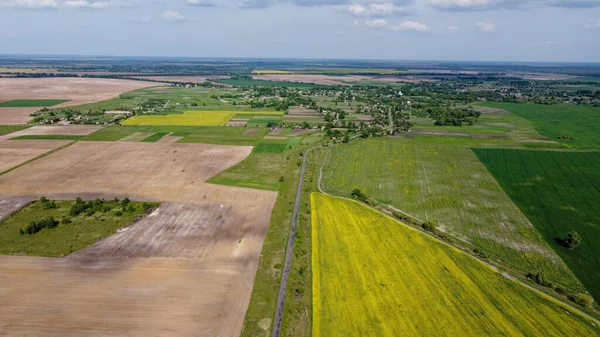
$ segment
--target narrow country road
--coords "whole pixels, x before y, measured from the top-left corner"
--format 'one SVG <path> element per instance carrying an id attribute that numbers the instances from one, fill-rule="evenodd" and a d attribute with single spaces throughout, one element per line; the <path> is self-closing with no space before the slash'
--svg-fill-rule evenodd
<path id="1" fill-rule="evenodd" d="M 288 281 L 293 253 L 294 240 L 295 236 L 299 210 L 299 207 L 302 195 L 302 190 L 308 154 L 318 146 L 309 149 L 304 153 L 297 191 L 288 240 L 284 265 L 277 302 L 272 332 L 272 337 L 279 337 L 281 333 L 281 328 Z"/>

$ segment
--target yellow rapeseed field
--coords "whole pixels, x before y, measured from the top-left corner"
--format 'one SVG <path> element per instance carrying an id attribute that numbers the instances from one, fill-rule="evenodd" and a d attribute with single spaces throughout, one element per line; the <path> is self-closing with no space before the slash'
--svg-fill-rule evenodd
<path id="1" fill-rule="evenodd" d="M 219 126 L 224 125 L 239 112 L 233 111 L 186 111 L 182 114 L 157 115 L 137 116 L 132 117 L 120 123 L 123 125 L 167 125 L 190 126 Z"/>
<path id="2" fill-rule="evenodd" d="M 311 198 L 312 206 L 313 330 L 314 337 L 356 336 L 599 336 L 600 330 L 584 318 L 568 311 L 567 307 L 507 279 L 477 260 L 356 202 L 313 192 Z"/>

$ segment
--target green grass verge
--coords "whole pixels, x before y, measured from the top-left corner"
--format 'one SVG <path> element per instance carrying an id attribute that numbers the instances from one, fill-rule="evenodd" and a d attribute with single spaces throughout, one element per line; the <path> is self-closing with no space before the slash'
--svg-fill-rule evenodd
<path id="1" fill-rule="evenodd" d="M 158 132 L 142 140 L 142 142 L 156 142 L 163 138 L 165 136 L 169 134 L 168 132 Z"/>
<path id="2" fill-rule="evenodd" d="M 393 206 L 422 220 L 435 222 L 442 231 L 467 241 L 494 259 L 499 260 L 524 274 L 541 270 L 552 282 L 576 291 L 584 289 L 581 284 L 514 203 L 470 148 L 425 146 L 393 139 L 373 139 L 356 142 L 336 148 L 324 170 L 323 185 L 326 191 L 348 197 L 353 189 L 360 188 L 363 192 L 381 202 Z"/>
<path id="3" fill-rule="evenodd" d="M 481 160 L 500 183 L 505 190 L 546 240 L 562 258 L 595 298 L 600 303 L 600 209 L 600 152 L 525 151 L 518 150 L 475 149 L 475 152 Z M 577 231 L 583 238 L 581 245 L 573 249 L 567 249 L 555 241 L 564 238 L 569 231 Z"/>
<path id="4" fill-rule="evenodd" d="M 136 216 L 144 212 L 143 208 L 141 203 L 130 202 L 134 210 L 128 210 L 118 217 L 117 212 L 121 211 L 121 205 L 111 201 L 104 204 L 111 209 L 106 212 L 97 212 L 90 216 L 83 214 L 71 217 L 69 213 L 70 207 L 76 203 L 72 201 L 56 201 L 57 209 L 44 209 L 42 203 L 38 201 L 17 212 L 3 221 L 0 225 L 0 254 L 11 255 L 24 255 L 54 257 L 64 256 L 88 246 L 115 233 L 117 229 L 132 221 Z M 73 221 L 69 224 L 59 224 L 55 229 L 44 229 L 37 233 L 30 235 L 20 235 L 19 230 L 27 226 L 33 221 L 41 220 L 48 217 L 52 217 L 59 221 L 65 217 L 69 217 Z"/>
<path id="5" fill-rule="evenodd" d="M 28 125 L 0 125 L 0 136 L 23 130 L 28 128 L 32 126 Z"/>
<path id="6" fill-rule="evenodd" d="M 0 108 L 7 107 L 49 107 L 70 101 L 68 100 L 13 100 L 9 101 L 0 103 Z"/>
<path id="7" fill-rule="evenodd" d="M 485 106 L 503 109 L 527 119 L 531 121 L 537 131 L 541 134 L 574 149 L 589 150 L 600 149 L 600 134 L 598 127 L 600 124 L 600 108 L 562 104 L 556 105 L 521 104 L 499 103 L 486 103 Z M 560 139 L 560 137 L 572 137 L 572 140 Z"/>

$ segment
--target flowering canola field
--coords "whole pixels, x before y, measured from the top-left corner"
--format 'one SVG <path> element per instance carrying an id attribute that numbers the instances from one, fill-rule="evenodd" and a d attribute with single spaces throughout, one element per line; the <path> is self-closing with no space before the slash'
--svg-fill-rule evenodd
<path id="1" fill-rule="evenodd" d="M 312 208 L 313 327 L 313 336 L 500 336 L 598 336 L 600 330 L 556 301 L 542 296 L 504 277 L 475 259 L 354 201 L 313 192 L 311 196 Z"/>
<path id="2" fill-rule="evenodd" d="M 123 125 L 168 125 L 191 126 L 220 126 L 224 125 L 238 113 L 234 111 L 186 111 L 182 114 L 157 115 L 135 116 L 120 123 Z"/>

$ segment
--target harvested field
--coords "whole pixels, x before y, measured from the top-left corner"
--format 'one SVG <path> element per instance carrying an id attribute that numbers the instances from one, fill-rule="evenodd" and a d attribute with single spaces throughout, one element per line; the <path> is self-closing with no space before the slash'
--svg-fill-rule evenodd
<path id="1" fill-rule="evenodd" d="M 254 135 L 258 134 L 259 130 L 257 129 L 248 129 L 250 130 L 246 130 L 243 134 L 244 135 Z"/>
<path id="2" fill-rule="evenodd" d="M 369 76 L 333 76 L 313 74 L 269 74 L 267 75 L 253 75 L 252 77 L 257 80 L 278 81 L 312 83 L 324 85 L 337 85 L 335 86 L 344 85 L 350 85 L 343 82 L 357 82 L 363 80 L 369 79 Z"/>
<path id="3" fill-rule="evenodd" d="M 0 125 L 13 125 L 26 124 L 33 118 L 29 116 L 39 110 L 39 108 L 33 107 L 14 107 L 12 108 L 0 108 Z"/>
<path id="4" fill-rule="evenodd" d="M 177 136 L 172 136 L 171 134 L 163 136 L 159 141 L 158 139 L 157 143 L 175 143 L 182 139 L 183 139 L 183 137 Z"/>
<path id="5" fill-rule="evenodd" d="M 243 127 L 248 123 L 246 122 L 241 122 L 231 121 L 227 123 L 226 126 L 239 127 Z"/>
<path id="6" fill-rule="evenodd" d="M 274 129 L 268 133 L 268 135 L 273 136 L 275 136 L 280 134 L 286 129 L 284 128 L 276 128 Z"/>
<path id="7" fill-rule="evenodd" d="M 43 195 L 53 199 L 72 199 L 80 194 L 85 198 L 127 196 L 135 200 L 163 201 L 158 210 L 127 229 L 63 259 L 19 257 L 0 257 L 0 314 L 4 318 L 0 330 L 9 335 L 79 336 L 83 335 L 144 336 L 153 335 L 178 336 L 197 336 L 199 331 L 209 336 L 238 336 L 241 330 L 270 216 L 277 193 L 203 183 L 206 179 L 238 163 L 250 154 L 252 147 L 226 146 L 195 144 L 81 142 L 0 177 L 0 188 L 4 196 Z M 36 320 L 22 320 L 23 315 L 34 315 Z"/>
<path id="8" fill-rule="evenodd" d="M 199 83 L 203 83 L 212 80 L 229 78 L 229 76 L 208 76 L 210 77 L 204 76 L 138 76 L 135 78 L 141 79 L 145 79 L 154 81 L 171 82 L 182 82 Z"/>
<path id="9" fill-rule="evenodd" d="M 0 78 L 0 101 L 18 99 L 54 99 L 58 98 L 68 100 L 67 102 L 54 107 L 61 107 L 72 106 L 106 100 L 113 98 L 124 92 L 146 87 L 160 85 L 160 84 L 148 82 L 127 80 L 105 79 L 79 78 Z"/>
<path id="10" fill-rule="evenodd" d="M 490 134 L 471 134 L 471 137 L 475 138 L 486 139 L 507 139 L 508 137 L 504 135 Z"/>
<path id="11" fill-rule="evenodd" d="M 483 114 L 509 114 L 509 112 L 503 109 L 494 108 L 486 107 L 474 107 L 475 110 L 480 112 Z"/>
<path id="12" fill-rule="evenodd" d="M 313 132 L 316 130 L 312 129 L 293 129 L 293 130 L 290 134 L 290 136 L 298 136 Z"/>
<path id="13" fill-rule="evenodd" d="M 264 139 L 267 140 L 286 140 L 289 138 L 286 136 L 265 136 Z"/>
<path id="14" fill-rule="evenodd" d="M 513 137 L 512 139 L 515 141 L 523 142 L 540 143 L 558 143 L 548 138 L 542 138 L 522 137 Z"/>
<path id="15" fill-rule="evenodd" d="M 70 141 L 60 140 L 0 140 L 0 173 L 50 151 L 70 143 Z M 0 189 L 3 193 L 4 196 L 4 190 Z"/>
<path id="16" fill-rule="evenodd" d="M 12 133 L 8 135 L 2 136 L 1 135 L 0 139 L 4 138 L 5 139 L 19 137 L 23 136 L 46 135 L 60 135 L 81 136 L 85 136 L 93 133 L 101 129 L 101 126 L 76 125 L 62 126 L 43 126 L 34 126 L 27 129 Z"/>
<path id="17" fill-rule="evenodd" d="M 155 134 L 156 133 L 150 132 L 136 132 L 117 141 L 122 142 L 140 142 L 145 139 Z"/>
<path id="18" fill-rule="evenodd" d="M 293 108 L 295 109 L 290 109 L 288 112 L 289 115 L 318 115 L 319 113 L 317 110 L 301 108 Z"/>
<path id="19" fill-rule="evenodd" d="M 354 116 L 358 119 L 356 120 L 363 121 L 369 121 L 373 120 L 373 117 L 369 115 L 364 115 L 358 114 Z"/>

